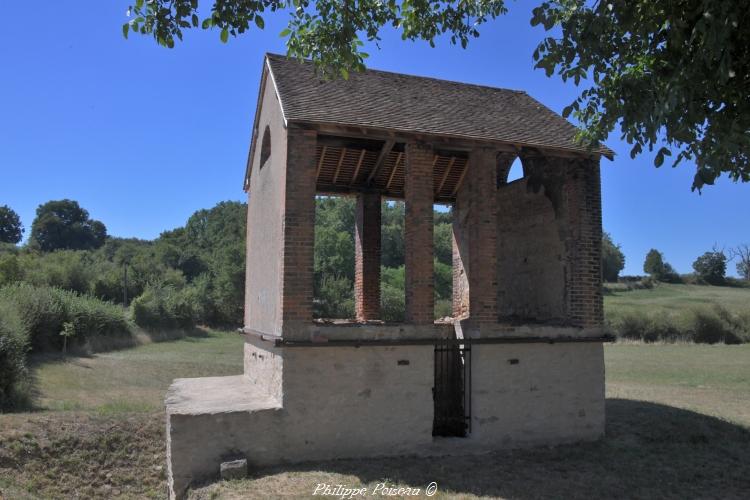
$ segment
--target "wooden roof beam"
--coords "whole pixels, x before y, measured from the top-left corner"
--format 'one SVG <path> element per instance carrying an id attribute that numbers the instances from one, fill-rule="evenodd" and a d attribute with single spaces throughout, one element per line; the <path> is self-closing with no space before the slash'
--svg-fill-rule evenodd
<path id="1" fill-rule="evenodd" d="M 403 154 L 402 152 L 399 152 L 395 161 L 394 166 L 391 172 L 388 180 L 386 186 L 386 190 L 388 190 L 389 189 L 396 172 L 399 166 L 399 164 L 402 158 Z"/>
<path id="2" fill-rule="evenodd" d="M 388 155 L 393 148 L 395 141 L 391 139 L 385 140 L 385 142 L 373 167 L 373 168 L 368 177 L 367 182 L 368 185 L 371 185 L 378 172 L 385 162 Z"/>
<path id="3" fill-rule="evenodd" d="M 320 174 L 327 150 L 327 146 L 323 146 L 320 158 L 318 162 L 317 168 L 316 171 L 316 180 L 317 180 Z"/>
<path id="4" fill-rule="evenodd" d="M 471 164 L 467 161 L 461 174 L 451 194 L 451 197 L 457 196 L 456 195 L 462 184 L 469 168 Z"/>
<path id="5" fill-rule="evenodd" d="M 346 147 L 342 148 L 338 163 L 334 174 L 332 182 L 335 184 L 337 180 L 342 165 L 346 155 L 347 149 Z"/>
<path id="6" fill-rule="evenodd" d="M 353 185 L 355 183 L 361 167 L 366 151 L 365 149 L 362 149 L 351 180 L 349 185 Z"/>

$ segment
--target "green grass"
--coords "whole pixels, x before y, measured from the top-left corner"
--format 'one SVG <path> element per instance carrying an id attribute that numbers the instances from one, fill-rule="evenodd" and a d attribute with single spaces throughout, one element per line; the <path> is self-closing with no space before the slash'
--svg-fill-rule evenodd
<path id="1" fill-rule="evenodd" d="M 175 341 L 150 343 L 133 348 L 81 357 L 45 356 L 32 359 L 32 370 L 39 408 L 55 410 L 93 410 L 102 414 L 130 412 L 150 412 L 162 410 L 165 390 L 174 378 L 233 375 L 242 372 L 242 337 L 236 333 L 208 330 L 197 336 L 189 336 Z"/>
<path id="2" fill-rule="evenodd" d="M 647 498 L 744 497 L 748 491 L 747 466 L 750 461 L 750 346 L 699 345 L 682 343 L 669 345 L 617 344 L 605 346 L 607 378 L 607 432 L 605 439 L 592 443 L 499 452 L 475 457 L 449 457 L 426 460 L 399 458 L 323 462 L 257 470 L 246 480 L 211 484 L 192 491 L 192 498 L 239 498 L 310 497 L 317 482 L 372 487 L 385 479 L 389 484 L 424 488 L 433 479 L 439 485 L 438 498 L 589 498 L 594 497 Z M 238 374 L 242 369 L 242 338 L 235 333 L 210 331 L 203 336 L 143 345 L 130 349 L 84 357 L 37 358 L 34 370 L 41 411 L 0 416 L 0 496 L 7 498 L 162 498 L 164 493 L 164 430 L 162 402 L 166 388 L 175 377 Z"/>
<path id="3" fill-rule="evenodd" d="M 646 289 L 627 291 L 614 291 L 604 297 L 605 312 L 607 316 L 623 313 L 638 313 L 681 314 L 691 307 L 715 303 L 719 304 L 733 312 L 741 312 L 750 310 L 750 288 L 743 288 L 674 284 L 659 283 L 652 289 Z"/>

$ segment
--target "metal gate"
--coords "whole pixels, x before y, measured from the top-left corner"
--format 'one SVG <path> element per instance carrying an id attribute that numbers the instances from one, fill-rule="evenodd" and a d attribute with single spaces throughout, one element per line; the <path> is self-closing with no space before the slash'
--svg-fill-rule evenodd
<path id="1" fill-rule="evenodd" d="M 435 367 L 433 392 L 434 406 L 433 436 L 440 436 L 465 437 L 471 430 L 471 349 L 469 343 L 461 344 L 459 339 L 447 339 L 435 344 Z"/>

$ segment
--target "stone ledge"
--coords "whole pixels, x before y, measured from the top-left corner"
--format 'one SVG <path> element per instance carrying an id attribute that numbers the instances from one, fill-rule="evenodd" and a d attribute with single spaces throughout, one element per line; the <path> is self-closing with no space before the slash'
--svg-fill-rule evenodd
<path id="1" fill-rule="evenodd" d="M 281 402 L 266 394 L 259 394 L 254 385 L 243 375 L 236 376 L 191 378 L 175 379 L 169 388 L 165 400 L 166 411 L 168 415 L 209 415 L 236 412 L 249 412 L 273 409 L 281 409 Z"/>

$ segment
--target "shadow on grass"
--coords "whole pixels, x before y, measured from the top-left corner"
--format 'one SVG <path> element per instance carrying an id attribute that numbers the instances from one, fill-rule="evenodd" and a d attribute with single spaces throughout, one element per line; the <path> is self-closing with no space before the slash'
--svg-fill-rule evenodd
<path id="1" fill-rule="evenodd" d="M 330 472 L 357 476 L 364 484 L 383 481 L 423 488 L 432 481 L 436 481 L 442 493 L 469 494 L 510 498 L 588 498 L 593 497 L 650 498 L 746 498 L 750 489 L 750 430 L 742 426 L 694 412 L 658 404 L 620 399 L 608 399 L 607 404 L 606 437 L 596 442 L 517 450 L 509 450 L 474 456 L 431 458 L 400 458 L 336 461 L 259 470 L 255 478 L 293 471 L 304 472 Z"/>

